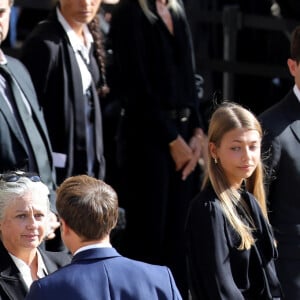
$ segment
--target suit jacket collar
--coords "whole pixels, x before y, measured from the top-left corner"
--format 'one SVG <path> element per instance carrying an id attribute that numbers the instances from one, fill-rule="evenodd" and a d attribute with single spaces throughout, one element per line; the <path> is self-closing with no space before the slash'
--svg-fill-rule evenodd
<path id="1" fill-rule="evenodd" d="M 0 241 L 0 282 L 1 290 L 5 291 L 6 297 L 13 300 L 24 299 L 28 291 L 27 287 L 20 272 L 14 263 L 12 259 L 3 245 Z"/>
<path id="2" fill-rule="evenodd" d="M 105 162 L 103 155 L 102 128 L 102 124 L 101 109 L 97 91 L 96 86 L 92 80 L 91 88 L 92 92 L 92 96 L 94 100 L 94 110 L 95 128 L 98 128 L 95 131 L 95 152 L 97 160 L 99 164 L 100 168 L 98 176 L 102 179 L 103 175 Z M 70 60 L 70 64 L 68 66 L 68 70 L 67 74 L 74 74 L 77 78 L 76 82 L 81 82 L 81 78 L 77 61 L 71 44 L 67 34 L 57 18 L 56 10 L 53 10 L 46 21 L 56 24 L 59 35 L 62 36 L 65 41 L 63 44 L 63 55 L 65 55 L 65 60 Z M 81 84 L 74 84 L 74 95 L 72 95 L 72 101 L 74 101 L 76 109 L 75 112 L 75 119 L 82 120 L 81 115 L 84 110 L 84 106 L 81 95 L 83 89 Z M 85 136 L 84 124 L 81 124 L 77 122 L 75 130 L 77 131 L 77 136 L 81 137 Z M 68 78 L 67 77 L 65 81 L 68 82 Z M 69 106 L 69 103 L 65 104 Z"/>
<path id="3" fill-rule="evenodd" d="M 292 131 L 297 138 L 297 139 L 300 143 L 300 120 L 298 120 L 291 124 L 291 126 L 290 126 Z"/>
<path id="4" fill-rule="evenodd" d="M 25 85 L 24 79 L 22 75 L 18 72 L 14 63 L 10 58 L 11 57 L 7 57 L 7 66 L 10 71 L 11 71 L 12 75 L 18 84 L 19 88 L 20 88 L 27 99 L 32 99 L 33 96 L 28 86 Z M 41 122 L 39 108 L 33 101 L 28 101 L 32 111 L 32 113 L 39 121 L 42 125 L 43 122 Z M 46 128 L 47 127 L 42 127 L 45 132 Z M 15 71 L 12 70 L 16 69 L 15 70 Z"/>
<path id="5" fill-rule="evenodd" d="M 300 120 L 300 103 L 293 90 L 290 90 L 288 94 L 285 97 L 283 101 L 284 105 L 284 110 L 287 115 L 288 112 L 290 118 L 293 120 Z"/>
<path id="6" fill-rule="evenodd" d="M 300 104 L 298 99 L 293 91 L 289 91 L 291 92 L 286 96 L 286 100 L 289 106 L 289 109 L 287 113 L 289 113 L 292 121 L 293 121 L 290 126 L 293 133 L 295 135 L 299 142 L 300 142 Z"/>
<path id="7" fill-rule="evenodd" d="M 27 81 L 31 79 L 24 78 L 24 71 L 18 73 L 19 67 L 20 62 L 15 63 L 16 60 L 10 56 L 6 56 L 7 62 L 7 67 L 11 70 L 13 70 L 12 73 L 19 87 L 22 91 L 26 98 L 31 100 L 28 102 L 32 110 L 32 114 L 35 118 L 37 120 L 37 124 L 40 129 L 41 136 L 45 139 L 45 143 L 48 153 L 48 158 L 51 165 L 53 164 L 52 157 L 52 149 L 48 147 L 51 145 L 45 121 L 44 121 L 42 112 L 37 101 L 37 98 L 34 90 L 34 86 Z M 23 141 L 23 137 L 18 129 L 17 131 L 18 127 L 14 118 L 10 118 L 12 119 L 7 121 L 10 123 L 11 127 L 18 139 Z M 7 105 L 2 110 L 9 109 Z M 10 115 L 7 111 L 6 115 Z M 25 142 L 21 143 L 24 144 Z"/>
<path id="8" fill-rule="evenodd" d="M 6 119 L 6 120 L 10 127 L 13 133 L 20 142 L 21 140 L 21 143 L 19 144 L 24 145 L 25 143 L 25 141 L 21 131 L 19 129 L 18 122 L 17 124 L 16 118 L 12 117 L 12 112 L 9 107 L 6 101 L 2 96 L 2 94 L 0 94 L 0 101 L 1 105 L 0 106 L 0 110 L 3 111 L 3 115 Z M 25 152 L 27 152 L 27 150 L 28 149 L 24 148 Z"/>
<path id="9" fill-rule="evenodd" d="M 27 286 L 23 279 L 22 275 L 5 248 L 2 242 L 0 240 L 0 289 L 5 295 L 4 299 L 19 300 L 23 300 L 28 292 Z M 45 265 L 49 274 L 57 270 L 57 266 L 52 262 L 43 250 L 39 249 Z M 2 299 L 3 294 L 0 294 L 0 299 Z"/>
<path id="10" fill-rule="evenodd" d="M 0 110 L 4 111 L 3 112 L 3 115 L 6 119 L 12 131 L 16 137 L 17 139 L 21 141 L 21 145 L 24 145 L 25 143 L 23 136 L 20 130 L 18 130 L 18 125 L 16 119 L 12 117 L 12 112 L 8 105 L 6 101 L 2 96 L 2 94 L 0 94 L 0 102 L 1 100 Z M 7 64 L 7 60 L 5 56 L 5 61 Z M 28 149 L 24 148 L 25 151 L 28 151 L 26 150 Z M 12 68 L 7 67 L 10 69 Z"/>
<path id="11" fill-rule="evenodd" d="M 122 256 L 113 248 L 106 247 L 104 248 L 94 248 L 82 251 L 78 253 L 73 257 L 72 262 L 73 263 L 75 263 L 82 260 L 103 259 L 107 259 Z"/>

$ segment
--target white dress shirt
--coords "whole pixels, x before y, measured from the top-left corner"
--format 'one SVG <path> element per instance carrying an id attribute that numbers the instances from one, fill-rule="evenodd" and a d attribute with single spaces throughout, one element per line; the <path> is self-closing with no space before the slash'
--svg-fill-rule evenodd
<path id="1" fill-rule="evenodd" d="M 9 254 L 19 270 L 28 288 L 29 289 L 33 281 L 31 274 L 31 270 L 29 266 L 22 260 L 15 256 L 10 253 Z M 38 265 L 37 274 L 36 274 L 38 278 L 42 278 L 49 274 L 48 273 L 48 272 L 45 265 L 41 255 L 38 250 L 37 253 L 37 261 Z"/>

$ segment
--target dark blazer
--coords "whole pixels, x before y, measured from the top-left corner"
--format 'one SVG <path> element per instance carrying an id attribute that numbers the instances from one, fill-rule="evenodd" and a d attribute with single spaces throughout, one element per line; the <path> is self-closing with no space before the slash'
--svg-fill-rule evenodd
<path id="1" fill-rule="evenodd" d="M 94 300 L 98 299 L 105 300 L 130 300 L 181 299 L 170 270 L 166 267 L 152 265 L 136 261 L 123 257 L 112 248 L 96 248 L 80 252 L 74 256 L 71 264 L 52 274 L 41 280 L 39 280 L 33 284 L 26 299 L 29 300 L 54 300 L 52 299 L 61 300 L 69 299 L 84 300 Z"/>
<path id="2" fill-rule="evenodd" d="M 292 89 L 282 100 L 270 108 L 259 116 L 265 133 L 263 144 L 264 154 L 266 157 L 266 163 L 268 167 L 268 190 L 269 217 L 274 229 L 275 236 L 278 242 L 279 259 L 276 264 L 280 281 L 282 282 L 283 290 L 286 295 L 286 299 L 300 299 L 300 284 L 299 280 L 300 274 L 300 198 L 299 194 L 300 178 L 300 104 Z"/>
<path id="3" fill-rule="evenodd" d="M 191 114 L 189 119 L 190 135 L 196 127 L 204 127 L 199 112 L 199 104 L 197 100 L 194 74 L 193 51 L 189 29 L 185 16 L 170 11 L 174 28 L 174 35 L 168 31 L 163 20 L 159 17 L 154 0 L 148 1 L 149 7 L 152 13 L 158 17 L 153 24 L 147 19 L 136 0 L 125 0 L 119 2 L 113 13 L 110 34 L 113 49 L 115 65 L 120 78 L 116 87 L 121 93 L 122 105 L 131 124 L 133 130 L 155 136 L 162 144 L 167 144 L 175 139 L 179 132 L 175 122 L 168 115 L 168 110 L 190 108 Z"/>
<path id="4" fill-rule="evenodd" d="M 256 200 L 251 194 L 244 192 L 243 197 L 247 203 L 256 228 L 253 234 L 256 241 L 254 246 L 249 250 L 237 250 L 240 240 L 235 231 L 229 223 L 223 213 L 219 200 L 211 187 L 209 187 L 197 196 L 192 203 L 189 216 L 187 229 L 188 245 L 188 255 L 190 282 L 193 300 L 234 300 L 241 300 L 248 299 L 263 300 L 281 297 L 281 292 L 280 285 L 275 272 L 274 260 L 277 256 L 277 252 L 274 246 L 274 241 L 270 226 L 263 216 Z M 263 288 L 264 294 L 260 295 Z M 269 288 L 264 290 L 264 286 Z"/>
<path id="5" fill-rule="evenodd" d="M 28 289 L 24 281 L 20 272 L 5 248 L 0 241 L 0 300 L 23 300 L 28 292 Z M 45 265 L 49 274 L 55 271 L 59 268 L 65 265 L 71 261 L 71 257 L 67 253 L 61 252 L 50 252 L 39 249 Z"/>
<path id="6" fill-rule="evenodd" d="M 13 116 L 11 111 L 2 95 L 0 93 L 0 168 L 0 172 L 19 169 L 30 171 L 28 166 L 29 156 L 27 150 L 25 141 L 22 132 L 19 127 L 16 120 Z M 37 97 L 30 76 L 22 63 L 16 59 L 8 56 L 6 56 L 8 68 L 11 70 L 14 77 L 29 103 L 31 107 L 34 118 L 45 144 L 48 153 L 40 153 L 41 156 L 47 157 L 53 170 L 52 151 L 48 134 L 42 110 L 37 100 Z M 51 192 L 55 187 L 55 177 L 52 176 L 53 180 L 52 182 L 46 182 Z"/>
<path id="7" fill-rule="evenodd" d="M 122 179 L 119 185 L 120 202 L 125 209 L 128 222 L 122 246 L 127 256 L 144 261 L 166 265 L 171 269 L 183 298 L 187 298 L 186 278 L 184 244 L 184 226 L 188 204 L 199 191 L 200 170 L 198 166 L 184 181 L 181 177 L 181 171 L 177 171 L 170 150 L 169 143 L 179 135 L 188 143 L 194 134 L 195 128 L 202 127 L 202 120 L 196 94 L 193 64 L 193 56 L 188 24 L 184 14 L 171 13 L 174 30 L 171 34 L 156 9 L 155 0 L 147 1 L 151 11 L 156 17 L 156 21 L 150 22 L 143 12 L 137 0 L 121 0 L 113 11 L 110 35 L 111 35 L 114 63 L 120 79 L 115 87 L 121 94 L 122 116 L 116 138 L 117 160 L 120 166 L 119 173 Z M 181 120 L 182 109 L 188 109 L 190 114 L 183 123 Z M 138 235 L 139 242 L 135 243 Z"/>
<path id="8" fill-rule="evenodd" d="M 21 59 L 30 72 L 40 102 L 45 112 L 45 118 L 54 152 L 61 153 L 67 155 L 66 167 L 56 168 L 58 184 L 68 176 L 87 173 L 86 132 L 83 123 L 85 109 L 84 104 L 86 100 L 83 95 L 82 78 L 74 52 L 67 35 L 57 18 L 55 9 L 48 19 L 39 24 L 33 31 L 25 42 L 21 54 Z M 96 89 L 93 85 L 92 90 L 94 100 L 94 112 L 93 116 L 95 127 L 95 143 L 94 147 L 95 155 L 95 159 L 99 167 L 98 174 L 94 175 L 99 178 L 103 178 L 105 170 L 105 163 L 103 155 L 102 124 L 100 104 Z M 94 76 L 96 82 L 99 75 L 99 71 L 96 67 Z"/>

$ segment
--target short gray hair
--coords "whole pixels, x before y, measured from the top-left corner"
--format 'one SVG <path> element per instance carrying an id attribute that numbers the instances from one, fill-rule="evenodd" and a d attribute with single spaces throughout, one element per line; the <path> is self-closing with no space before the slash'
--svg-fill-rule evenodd
<path id="1" fill-rule="evenodd" d="M 33 182 L 30 178 L 21 175 L 16 182 L 8 182 L 0 178 L 0 219 L 3 219 L 5 212 L 6 208 L 10 205 L 11 202 L 17 198 L 24 196 L 25 194 L 29 192 L 38 194 L 40 199 L 46 204 L 48 212 L 50 211 L 49 193 L 49 189 L 45 184 L 40 181 L 38 182 Z"/>

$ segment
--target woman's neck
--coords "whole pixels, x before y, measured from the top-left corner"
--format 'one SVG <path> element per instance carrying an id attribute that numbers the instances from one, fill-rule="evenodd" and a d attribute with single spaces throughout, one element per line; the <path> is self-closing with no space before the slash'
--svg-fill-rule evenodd
<path id="1" fill-rule="evenodd" d="M 22 253 L 19 253 L 21 252 L 14 254 L 13 252 L 12 254 L 17 257 L 23 261 L 30 267 L 35 262 L 37 255 L 37 249 L 34 249 L 28 252 Z"/>

